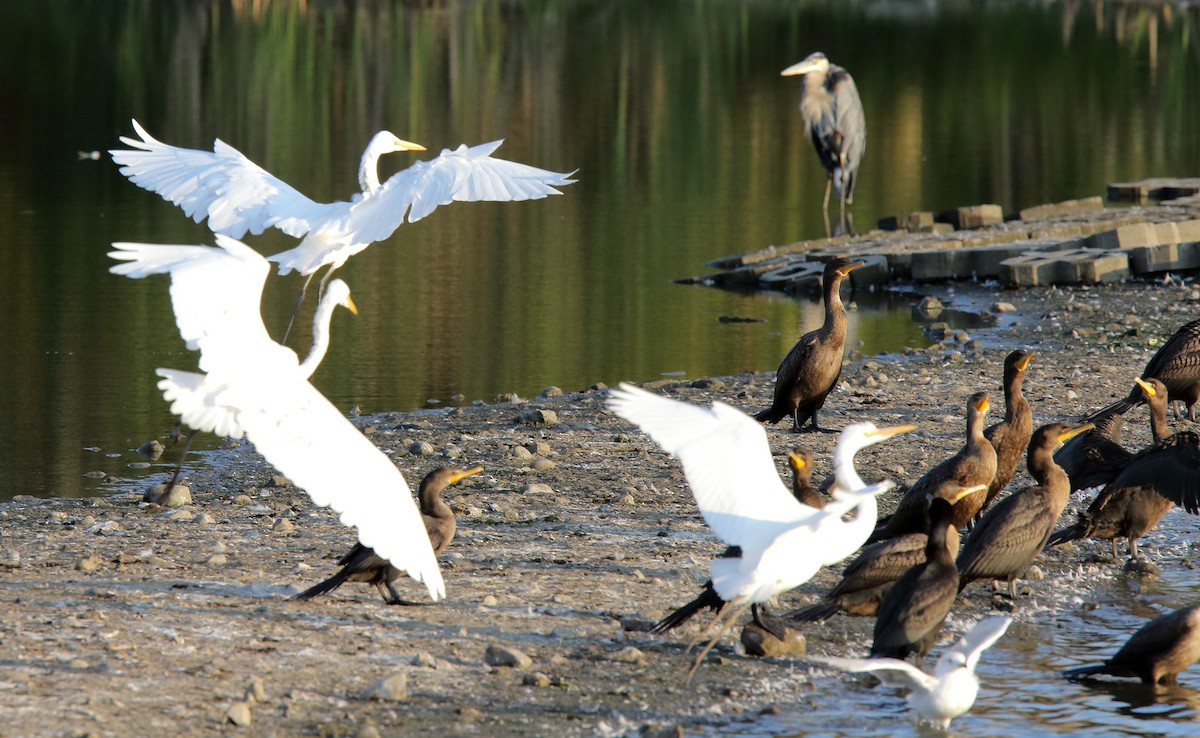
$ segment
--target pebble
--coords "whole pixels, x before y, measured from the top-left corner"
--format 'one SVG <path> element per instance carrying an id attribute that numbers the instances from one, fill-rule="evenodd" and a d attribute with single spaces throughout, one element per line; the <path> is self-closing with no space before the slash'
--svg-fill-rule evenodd
<path id="1" fill-rule="evenodd" d="M 369 718 L 360 728 L 356 734 L 356 738 L 381 738 L 381 735 L 376 724 L 372 721 Z"/>
<path id="2" fill-rule="evenodd" d="M 115 521 L 111 520 L 98 522 L 86 527 L 86 531 L 93 534 L 103 536 L 115 535 L 121 531 L 121 525 Z"/>
<path id="3" fill-rule="evenodd" d="M 643 663 L 646 659 L 646 654 L 634 646 L 628 646 L 612 654 L 608 659 L 612 661 L 624 663 Z"/>
<path id="4" fill-rule="evenodd" d="M 363 700 L 371 700 L 393 702 L 403 702 L 408 700 L 409 696 L 408 692 L 407 675 L 403 673 L 398 673 L 382 679 L 372 684 L 359 694 L 358 699 Z"/>
<path id="5" fill-rule="evenodd" d="M 484 662 L 490 666 L 501 667 L 529 668 L 532 664 L 532 659 L 518 649 L 502 645 L 493 644 L 487 647 L 484 657 Z"/>
<path id="6" fill-rule="evenodd" d="M 263 680 L 259 677 L 253 677 L 248 684 L 246 688 L 246 693 L 247 699 L 259 703 L 265 703 L 267 700 Z"/>
<path id="7" fill-rule="evenodd" d="M 158 504 L 170 508 L 179 507 L 185 505 L 192 504 L 193 500 L 190 490 L 190 486 L 185 482 L 177 482 L 167 492 L 167 483 L 162 483 L 147 491 L 143 496 L 143 501 Z"/>
<path id="8" fill-rule="evenodd" d="M 297 531 L 295 526 L 287 517 L 279 517 L 272 527 L 272 533 L 280 535 L 288 535 Z"/>
<path id="9" fill-rule="evenodd" d="M 528 494 L 543 494 L 550 495 L 554 494 L 553 490 L 549 485 L 542 483 L 529 483 L 524 486 L 521 491 Z"/>
<path id="10" fill-rule="evenodd" d="M 253 500 L 249 495 L 243 493 L 243 494 L 236 495 L 232 501 L 232 504 L 241 506 L 248 505 L 252 504 Z"/>
<path id="11" fill-rule="evenodd" d="M 558 397 L 563 394 L 563 390 L 557 386 L 551 385 L 546 387 L 539 393 L 538 397 L 548 399 Z"/>
<path id="12" fill-rule="evenodd" d="M 634 495 L 627 493 L 619 493 L 613 497 L 610 503 L 616 505 L 631 506 L 637 504 Z"/>
<path id="13" fill-rule="evenodd" d="M 519 460 L 529 460 L 533 458 L 533 453 L 528 450 L 524 445 L 513 446 L 509 454 L 513 458 Z"/>
<path id="14" fill-rule="evenodd" d="M 240 727 L 245 727 L 252 724 L 251 704 L 247 701 L 233 703 L 226 712 L 226 720 Z"/>
<path id="15" fill-rule="evenodd" d="M 712 378 L 703 378 L 695 380 L 691 384 L 691 388 L 713 390 L 723 390 L 727 385 L 721 380 Z"/>
<path id="16" fill-rule="evenodd" d="M 915 306 L 914 311 L 918 316 L 922 316 L 928 318 L 935 318 L 940 315 L 944 308 L 943 304 L 938 298 L 931 296 L 926 296 Z"/>
<path id="17" fill-rule="evenodd" d="M 542 457 L 535 457 L 530 466 L 533 469 L 539 471 L 549 470 L 555 468 L 555 462 L 549 459 Z"/>
<path id="18" fill-rule="evenodd" d="M 283 475 L 278 474 L 274 474 L 269 482 L 269 486 L 277 487 L 294 486 L 290 479 Z"/>
<path id="19" fill-rule="evenodd" d="M 1017 308 L 1012 303 L 999 301 L 991 305 L 991 311 L 997 313 L 1009 313 L 1016 312 Z"/>
<path id="20" fill-rule="evenodd" d="M 153 460 L 157 460 L 164 452 L 165 448 L 157 439 L 153 439 L 143 444 L 137 448 L 136 452 Z"/>
<path id="21" fill-rule="evenodd" d="M 556 412 L 552 410 L 540 409 L 532 409 L 521 413 L 517 419 L 519 423 L 530 425 L 552 425 L 557 424 L 559 420 Z"/>
<path id="22" fill-rule="evenodd" d="M 107 477 L 107 473 L 102 471 L 94 470 L 83 473 L 86 478 L 97 479 L 103 479 Z"/>
<path id="23" fill-rule="evenodd" d="M 221 553 L 217 553 L 210 556 L 205 563 L 210 566 L 224 566 L 228 564 L 228 559 L 226 555 Z"/>
<path id="24" fill-rule="evenodd" d="M 192 522 L 197 525 L 210 525 L 216 521 L 208 512 L 204 512 L 192 519 Z"/>
<path id="25" fill-rule="evenodd" d="M 526 686 L 541 687 L 547 687 L 551 686 L 552 682 L 551 678 L 547 675 L 541 672 L 532 672 L 525 675 L 522 680 L 522 684 Z"/>
<path id="26" fill-rule="evenodd" d="M 551 448 L 549 444 L 543 441 L 529 441 L 522 445 L 532 453 L 544 456 L 551 454 Z"/>
<path id="27" fill-rule="evenodd" d="M 151 466 L 149 462 L 143 461 L 135 461 L 127 464 L 127 468 L 140 470 L 141 469 L 145 469 Z"/>
<path id="28" fill-rule="evenodd" d="M 76 568 L 77 570 L 85 572 L 92 572 L 98 570 L 102 565 L 104 561 L 94 554 L 92 554 L 76 562 Z"/>
<path id="29" fill-rule="evenodd" d="M 434 454 L 435 452 L 433 445 L 425 441 L 417 441 L 409 445 L 407 449 L 408 453 L 412 455 L 417 455 L 421 456 Z"/>

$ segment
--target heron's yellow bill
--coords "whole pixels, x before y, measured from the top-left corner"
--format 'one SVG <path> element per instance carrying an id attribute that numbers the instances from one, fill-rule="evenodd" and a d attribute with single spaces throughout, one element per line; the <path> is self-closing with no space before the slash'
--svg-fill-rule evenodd
<path id="1" fill-rule="evenodd" d="M 868 431 L 865 435 L 872 436 L 880 436 L 885 439 L 894 436 L 910 432 L 916 430 L 917 426 L 913 424 L 903 424 L 894 426 L 876 428 L 872 431 Z"/>
<path id="2" fill-rule="evenodd" d="M 427 148 L 421 145 L 397 138 L 394 145 L 397 147 L 397 151 L 425 151 Z"/>
<path id="3" fill-rule="evenodd" d="M 358 314 L 358 310 L 356 305 L 352 299 L 349 295 L 347 295 L 345 304 L 346 308 L 356 315 Z"/>

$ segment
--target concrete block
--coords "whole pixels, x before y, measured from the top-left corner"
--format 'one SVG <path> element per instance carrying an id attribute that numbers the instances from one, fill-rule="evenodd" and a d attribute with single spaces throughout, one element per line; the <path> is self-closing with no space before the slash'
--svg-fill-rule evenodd
<path id="1" fill-rule="evenodd" d="M 1007 286 L 1024 287 L 1042 286 L 1052 284 L 1057 279 L 1058 260 L 1053 256 L 1040 253 L 1029 253 L 1002 261 L 998 276 L 1001 282 Z"/>
<path id="2" fill-rule="evenodd" d="M 891 272 L 887 258 L 880 254 L 870 254 L 855 256 L 866 263 L 849 273 L 849 278 L 852 285 L 856 288 L 889 283 L 891 276 Z"/>
<path id="3" fill-rule="evenodd" d="M 1156 244 L 1160 242 L 1157 226 L 1150 223 L 1137 223 L 1120 226 L 1116 228 L 1098 232 L 1087 238 L 1085 243 L 1087 248 L 1114 250 L 1119 249 L 1125 249 Z"/>
<path id="4" fill-rule="evenodd" d="M 1036 220 L 1090 212 L 1104 209 L 1103 199 L 1099 196 L 1085 198 L 1035 206 L 1019 210 L 1018 217 L 1022 220 Z"/>
<path id="5" fill-rule="evenodd" d="M 1127 250 L 1130 270 L 1136 274 L 1169 271 L 1182 271 L 1200 268 L 1200 243 L 1193 242 L 1189 243 L 1167 243 L 1135 248 Z"/>
<path id="6" fill-rule="evenodd" d="M 1200 179 L 1192 178 L 1153 178 L 1132 182 L 1114 183 L 1107 186 L 1107 198 L 1111 201 L 1129 201 L 1138 202 L 1150 199 L 1163 200 L 1193 195 L 1200 192 Z"/>
<path id="7" fill-rule="evenodd" d="M 1095 283 L 1117 281 L 1130 277 L 1128 253 L 1084 248 L 1065 252 L 1056 252 L 1052 255 L 1060 260 L 1057 276 L 1059 283 Z"/>
<path id="8" fill-rule="evenodd" d="M 801 260 L 793 260 L 772 270 L 762 273 L 759 277 L 758 281 L 761 286 L 768 289 L 785 289 L 808 288 L 814 286 L 819 289 L 824 269 L 824 263 L 815 261 Z"/>
<path id="9" fill-rule="evenodd" d="M 1003 222 L 1003 211 L 999 205 L 991 204 L 978 205 L 961 207 L 951 211 L 946 211 L 938 214 L 935 219 L 939 221 L 952 223 L 956 229 L 972 229 Z"/>
<path id="10" fill-rule="evenodd" d="M 1200 219 L 1193 219 L 1189 220 L 1181 221 L 1175 223 L 1177 230 L 1179 243 L 1195 242 L 1200 241 Z"/>
<path id="11" fill-rule="evenodd" d="M 759 282 L 762 275 L 784 265 L 787 260 L 780 258 L 774 260 L 737 267 L 714 275 L 711 278 L 714 283 L 722 286 L 739 285 L 753 285 Z"/>

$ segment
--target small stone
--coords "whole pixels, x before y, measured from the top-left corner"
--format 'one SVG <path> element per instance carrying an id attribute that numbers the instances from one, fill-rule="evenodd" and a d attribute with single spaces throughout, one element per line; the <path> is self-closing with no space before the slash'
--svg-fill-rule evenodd
<path id="1" fill-rule="evenodd" d="M 1043 581 L 1046 577 L 1044 572 L 1038 565 L 1033 565 L 1028 568 L 1028 570 L 1024 573 L 1023 578 L 1029 581 Z"/>
<path id="2" fill-rule="evenodd" d="M 95 535 L 106 536 L 114 535 L 121 531 L 121 525 L 115 521 L 110 520 L 98 522 L 86 527 L 86 531 Z"/>
<path id="3" fill-rule="evenodd" d="M 517 419 L 519 423 L 530 425 L 553 425 L 559 422 L 558 417 L 556 412 L 552 410 L 540 409 L 532 409 L 521 413 Z"/>
<path id="4" fill-rule="evenodd" d="M 356 734 L 356 738 L 382 738 L 377 725 L 369 719 L 359 728 Z"/>
<path id="5" fill-rule="evenodd" d="M 103 564 L 102 560 L 94 554 L 93 554 L 79 560 L 76 564 L 76 569 L 85 572 L 92 572 L 98 570 Z"/>
<path id="6" fill-rule="evenodd" d="M 920 317 L 929 318 L 936 318 L 941 314 L 944 308 L 943 304 L 938 298 L 931 296 L 926 296 L 914 307 L 913 312 Z"/>
<path id="7" fill-rule="evenodd" d="M 250 505 L 253 501 L 249 495 L 243 493 L 243 494 L 236 495 L 232 501 L 232 504 L 240 506 Z"/>
<path id="8" fill-rule="evenodd" d="M 135 461 L 127 464 L 127 468 L 136 470 L 145 469 L 149 468 L 152 465 L 148 462 L 144 461 Z"/>
<path id="9" fill-rule="evenodd" d="M 252 722 L 251 707 L 250 703 L 245 701 L 232 704 L 226 712 L 226 717 L 227 721 L 241 727 L 249 726 Z"/>
<path id="10" fill-rule="evenodd" d="M 1147 558 L 1141 556 L 1136 559 L 1130 559 L 1124 566 L 1124 572 L 1138 577 L 1150 579 L 1158 579 L 1161 575 L 1161 570 L 1154 562 Z"/>
<path id="11" fill-rule="evenodd" d="M 481 604 L 485 606 L 494 606 L 498 604 L 498 599 L 494 595 L 488 594 L 481 600 Z"/>
<path id="12" fill-rule="evenodd" d="M 532 672 L 525 675 L 522 680 L 522 684 L 526 686 L 541 687 L 549 687 L 553 683 L 549 676 L 541 672 Z"/>
<path id="13" fill-rule="evenodd" d="M 513 446 L 509 454 L 513 458 L 519 460 L 529 460 L 533 458 L 533 454 L 524 446 Z"/>
<path id="14" fill-rule="evenodd" d="M 1008 302 L 998 301 L 991 306 L 991 311 L 995 313 L 1007 313 L 1016 312 L 1017 308 L 1013 304 Z"/>
<path id="15" fill-rule="evenodd" d="M 408 454 L 421 456 L 434 454 L 435 452 L 433 445 L 425 441 L 416 441 L 407 447 Z"/>
<path id="16" fill-rule="evenodd" d="M 531 483 L 524 486 L 521 491 L 523 493 L 532 494 L 554 495 L 553 489 L 549 485 L 542 483 Z"/>
<path id="17" fill-rule="evenodd" d="M 412 664 L 416 666 L 421 666 L 434 669 L 438 668 L 438 661 L 435 656 L 434 656 L 428 652 L 422 651 L 413 657 Z"/>
<path id="18" fill-rule="evenodd" d="M 192 519 L 193 524 L 200 526 L 209 525 L 213 524 L 216 520 L 209 513 L 203 512 Z"/>
<path id="19" fill-rule="evenodd" d="M 156 461 L 164 452 L 165 448 L 157 439 L 153 439 L 143 444 L 137 448 L 137 453 Z"/>
<path id="20" fill-rule="evenodd" d="M 546 387 L 539 393 L 539 397 L 548 399 L 561 396 L 563 393 L 562 389 L 556 386 L 551 385 Z"/>
<path id="21" fill-rule="evenodd" d="M 702 378 L 696 380 L 691 383 L 691 388 L 713 390 L 723 390 L 727 385 L 721 380 L 713 378 Z"/>
<path id="22" fill-rule="evenodd" d="M 610 504 L 626 506 L 637 505 L 634 495 L 627 493 L 617 493 L 610 502 Z"/>
<path id="23" fill-rule="evenodd" d="M 226 555 L 222 553 L 217 553 L 210 556 L 205 562 L 208 566 L 224 566 L 228 564 L 228 559 Z"/>
<path id="24" fill-rule="evenodd" d="M 533 454 L 545 456 L 549 455 L 551 452 L 551 448 L 549 444 L 543 441 L 529 441 L 522 445 Z"/>
<path id="25" fill-rule="evenodd" d="M 764 629 L 754 624 L 749 624 L 742 630 L 741 641 L 748 655 L 764 657 L 793 656 L 806 656 L 806 639 L 803 634 L 785 627 L 785 637 L 782 641 Z"/>
<path id="26" fill-rule="evenodd" d="M 488 646 L 485 652 L 484 659 L 485 663 L 491 666 L 504 667 L 529 668 L 532 664 L 532 659 L 521 651 L 511 647 L 493 644 Z"/>
<path id="27" fill-rule="evenodd" d="M 279 517 L 272 527 L 272 533 L 280 535 L 288 535 L 295 532 L 296 528 L 294 524 L 286 517 Z"/>
<path id="28" fill-rule="evenodd" d="M 79 522 L 79 526 L 86 528 L 96 523 L 96 518 L 90 514 L 85 516 Z"/>
<path id="29" fill-rule="evenodd" d="M 399 673 L 382 679 L 372 684 L 359 695 L 357 699 L 395 702 L 408 701 L 407 674 Z"/>
<path id="30" fill-rule="evenodd" d="M 293 486 L 293 485 L 290 479 L 283 475 L 278 474 L 274 474 L 268 484 L 268 486 L 279 487 Z"/>
<path id="31" fill-rule="evenodd" d="M 185 482 L 177 482 L 167 492 L 167 483 L 162 483 L 147 491 L 143 496 L 143 501 L 158 504 L 170 508 L 179 507 L 185 505 L 192 504 L 193 500 L 190 491 L 190 486 Z"/>
<path id="32" fill-rule="evenodd" d="M 608 660 L 624 663 L 643 663 L 646 659 L 645 653 L 633 646 L 628 646 L 610 655 Z"/>
<path id="33" fill-rule="evenodd" d="M 542 457 L 535 457 L 530 466 L 531 468 L 538 471 L 546 471 L 555 468 L 556 464 L 552 460 Z"/>
<path id="34" fill-rule="evenodd" d="M 677 723 L 669 725 L 665 725 L 650 724 L 643 726 L 639 733 L 639 738 L 684 738 L 685 734 L 682 724 Z"/>
<path id="35" fill-rule="evenodd" d="M 257 703 L 265 703 L 267 700 L 263 680 L 259 677 L 253 677 L 248 684 L 246 688 L 246 696 L 248 701 L 251 700 Z"/>

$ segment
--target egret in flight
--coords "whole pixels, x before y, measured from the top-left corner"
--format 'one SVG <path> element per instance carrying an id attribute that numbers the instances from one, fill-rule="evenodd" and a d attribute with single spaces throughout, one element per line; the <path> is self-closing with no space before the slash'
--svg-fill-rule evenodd
<path id="1" fill-rule="evenodd" d="M 951 720 L 968 711 L 973 705 L 978 692 L 979 684 L 975 670 L 982 653 L 999 639 L 1007 630 L 1013 619 L 1008 616 L 988 616 L 979 621 L 951 648 L 940 657 L 931 676 L 905 661 L 891 658 L 859 659 L 828 657 L 807 657 L 813 661 L 853 672 L 871 672 L 886 684 L 911 690 L 907 701 L 920 720 L 926 721 L 935 727 L 946 731 Z"/>
<path id="2" fill-rule="evenodd" d="M 130 149 L 109 150 L 114 161 L 131 181 L 177 205 L 197 223 L 207 218 L 211 231 L 240 239 L 247 233 L 258 235 L 271 226 L 302 240 L 296 247 L 270 256 L 282 276 L 294 270 L 307 277 L 304 289 L 318 270 L 329 265 L 324 281 L 349 258 L 374 242 L 388 238 L 402 223 L 419 221 L 440 206 L 456 201 L 512 201 L 540 199 L 575 181 L 570 176 L 490 156 L 503 141 L 443 150 L 434 160 L 414 164 L 380 183 L 377 162 L 386 153 L 425 150 L 423 146 L 405 141 L 385 130 L 374 135 L 361 157 L 358 175 L 361 190 L 348 201 L 321 203 L 313 201 L 218 138 L 212 152 L 173 146 L 153 138 L 136 120 L 131 121 L 139 138 L 119 137 Z"/>
<path id="3" fill-rule="evenodd" d="M 712 587 L 725 603 L 705 632 L 717 632 L 698 655 L 689 676 L 695 671 L 705 655 L 746 609 L 807 582 L 819 569 L 851 555 L 863 543 L 875 525 L 877 495 L 893 487 L 890 481 L 865 486 L 853 468 L 853 456 L 860 448 L 915 428 L 911 425 L 880 429 L 871 424 L 851 425 L 844 430 L 835 453 L 835 484 L 831 491 L 833 500 L 821 510 L 799 503 L 782 482 L 772 460 L 766 432 L 752 417 L 720 401 L 707 409 L 656 395 L 624 382 L 611 394 L 608 404 L 611 411 L 637 425 L 667 451 L 679 459 L 704 520 L 727 545 L 740 547 L 741 555 L 715 558 L 710 565 Z M 843 523 L 842 515 L 856 508 L 856 518 Z"/>
<path id="4" fill-rule="evenodd" d="M 315 504 L 337 510 L 343 523 L 357 528 L 359 542 L 425 585 L 434 601 L 445 595 L 444 583 L 425 526 L 404 477 L 393 462 L 344 417 L 308 380 L 328 349 L 330 320 L 337 304 L 355 310 L 344 281 L 333 280 L 320 301 L 314 319 L 314 346 L 303 362 L 293 351 L 271 340 L 262 322 L 259 303 L 270 265 L 260 254 L 234 238 L 217 234 L 217 247 L 114 242 L 110 256 L 122 262 L 109 270 L 135 279 L 164 272 L 171 275 L 170 293 L 178 327 L 189 349 L 200 351 L 199 367 L 203 373 L 158 368 L 159 386 L 174 412 L 191 428 L 237 438 L 246 436 L 269 463 L 307 492 Z"/>

